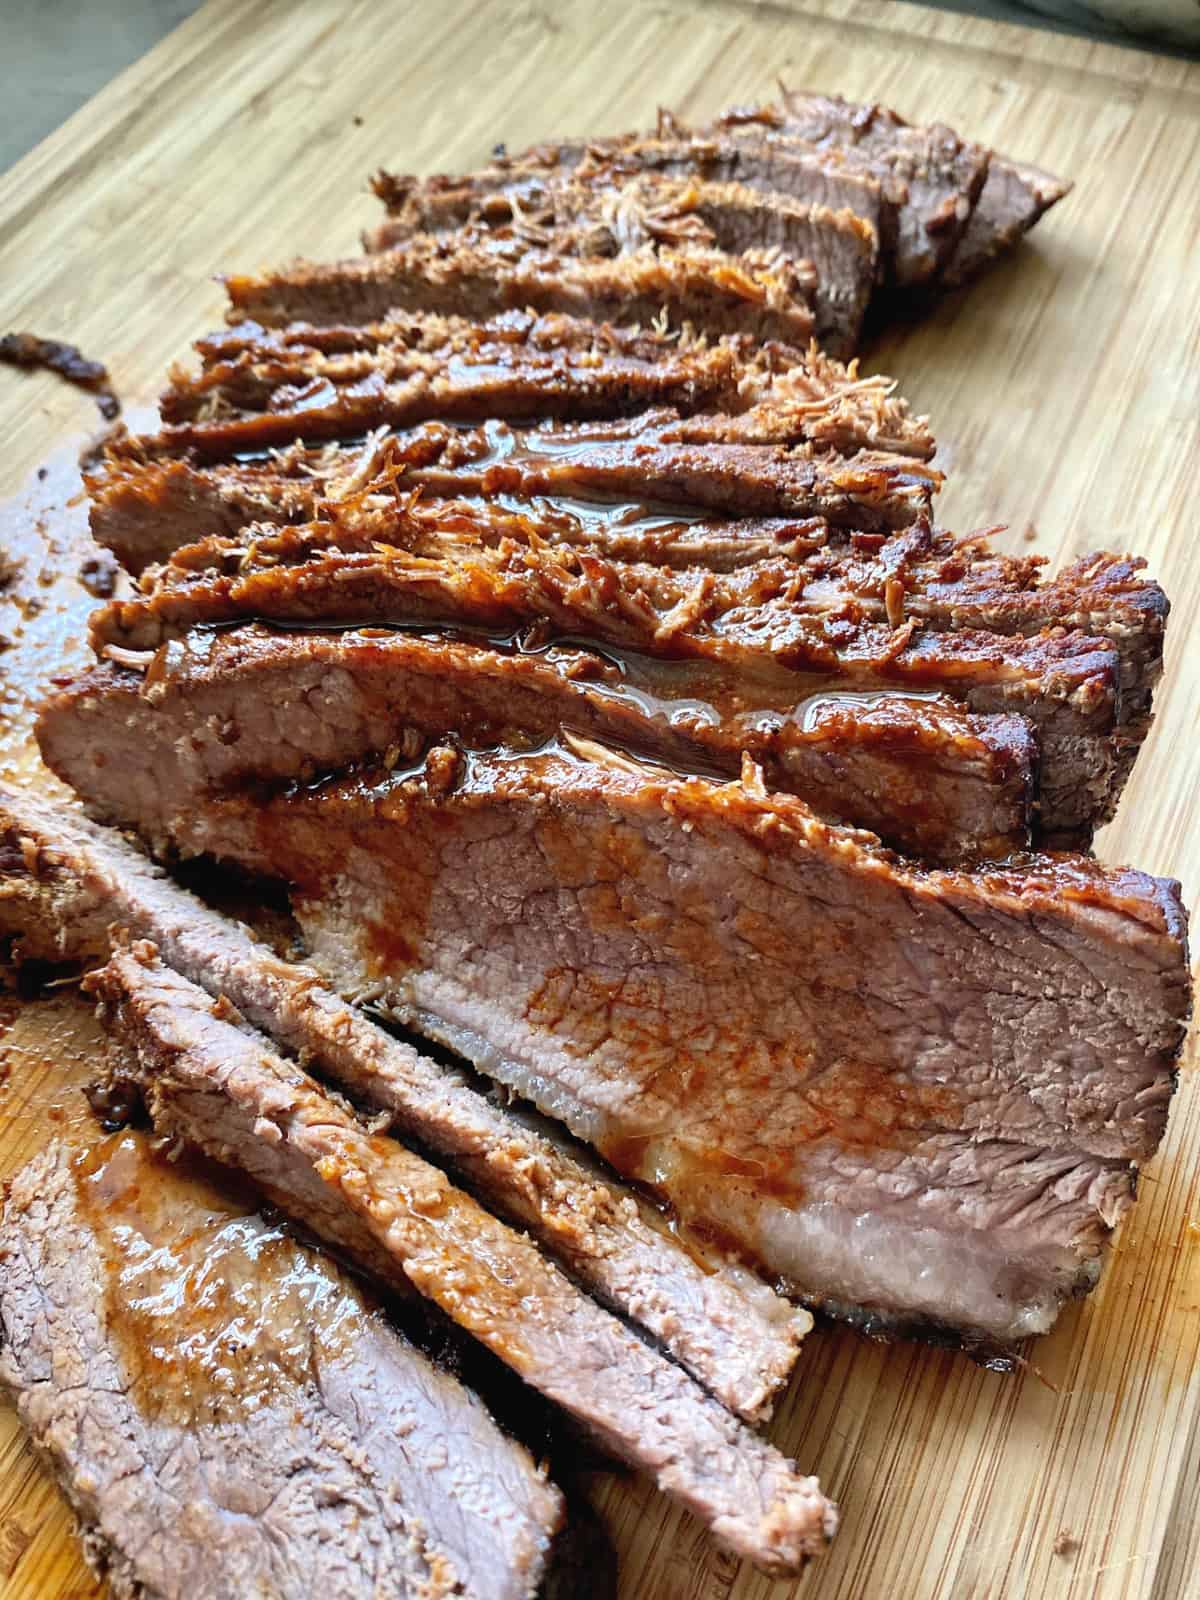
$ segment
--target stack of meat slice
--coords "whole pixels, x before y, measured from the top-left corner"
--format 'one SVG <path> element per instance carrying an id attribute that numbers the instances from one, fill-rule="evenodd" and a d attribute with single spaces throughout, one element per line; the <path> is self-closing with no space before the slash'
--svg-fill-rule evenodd
<path id="1" fill-rule="evenodd" d="M 701 273 L 721 251 L 749 285 L 769 270 L 780 293 L 811 309 L 815 335 L 830 353 L 847 357 L 858 347 L 876 290 L 884 312 L 899 296 L 928 295 L 963 284 L 1011 247 L 1070 187 L 1036 168 L 1009 161 L 937 124 L 916 128 L 885 108 L 784 89 L 778 104 L 731 110 L 699 130 L 661 113 L 656 132 L 543 144 L 466 175 L 423 178 L 380 173 L 374 185 L 389 214 L 363 241 L 371 252 L 390 252 L 394 271 L 428 273 L 433 259 L 472 279 L 482 258 L 515 264 L 530 258 L 565 263 L 619 261 L 627 271 L 656 259 L 670 276 L 689 258 Z M 697 326 L 715 327 L 697 307 Z"/>
<path id="2" fill-rule="evenodd" d="M 244 697 L 266 692 L 274 709 L 337 666 L 354 686 L 355 712 L 308 736 L 310 768 L 338 767 L 372 749 L 399 748 L 417 725 L 428 739 L 453 729 L 479 743 L 515 732 L 547 739 L 560 727 L 707 775 L 737 777 L 745 753 L 761 764 L 768 787 L 798 793 L 828 819 L 866 827 L 897 847 L 942 863 L 1001 856 L 1036 839 L 1083 845 L 1111 815 L 1146 729 L 1161 658 L 1166 599 L 1129 559 L 1095 554 L 1044 584 L 1038 559 L 996 556 L 985 539 L 959 540 L 933 527 L 926 509 L 935 482 L 919 460 L 865 448 L 844 456 L 824 441 L 928 445 L 897 404 L 819 360 L 790 369 L 786 381 L 826 391 L 790 413 L 797 444 L 723 443 L 711 436 L 743 429 L 755 411 L 513 427 L 426 425 L 355 448 L 295 448 L 254 461 L 199 462 L 169 451 L 237 445 L 258 417 L 182 425 L 121 447 L 94 486 L 96 531 L 133 564 L 180 548 L 143 576 L 139 598 L 98 611 L 92 627 L 108 697 L 87 715 L 156 719 L 162 712 L 250 724 Z M 172 753 L 205 784 L 248 776 L 244 744 L 196 736 Z M 233 621 L 291 628 L 225 633 L 154 667 L 155 700 L 142 697 L 128 669 L 169 640 Z M 248 740 L 259 777 L 296 777 L 294 739 L 277 758 L 257 734 Z M 390 635 L 298 633 L 324 624 L 390 626 Z M 158 788 L 161 805 L 178 806 L 176 781 Z M 786 428 L 782 401 L 756 401 Z M 48 759 L 62 760 L 48 726 Z"/>
<path id="3" fill-rule="evenodd" d="M 563 1518 L 563 1498 L 524 1448 L 503 1434 L 475 1395 L 398 1334 L 343 1272 L 232 1197 L 221 1171 L 169 1159 L 142 1132 L 126 1132 L 78 1152 L 54 1142 L 8 1186 L 0 1235 L 0 1381 L 79 1515 L 86 1559 L 118 1600 L 264 1595 L 299 1600 L 322 1590 L 346 1600 L 462 1600 L 527 1600 L 543 1591 L 549 1549 Z"/>
<path id="4" fill-rule="evenodd" d="M 703 1520 L 725 1545 L 772 1573 L 794 1572 L 832 1536 L 837 1515 L 817 1485 L 743 1423 L 765 1418 L 809 1322 L 750 1274 L 673 1234 L 648 1206 L 550 1129 L 500 1110 L 457 1073 L 440 1067 L 341 1002 L 312 971 L 279 959 L 247 932 L 172 883 L 125 840 L 66 809 L 0 788 L 0 933 L 15 938 L 17 960 L 111 959 L 85 981 L 122 1049 L 110 1069 L 109 1103 L 140 1087 L 158 1132 L 179 1136 L 226 1166 L 243 1170 L 269 1200 L 392 1290 L 431 1307 Z M 164 1339 L 144 1323 L 166 1242 L 149 1264 L 139 1254 L 114 1289 L 136 1276 L 144 1322 L 132 1331 L 134 1374 L 113 1400 L 103 1381 L 130 1364 L 130 1350 L 109 1347 L 125 1322 L 123 1301 L 97 1330 L 86 1298 L 65 1308 L 95 1360 L 82 1370 L 61 1324 L 38 1327 L 38 1300 L 62 1301 L 61 1261 L 47 1251 L 28 1193 L 15 1195 L 0 1249 L 21 1262 L 0 1303 L 12 1353 L 0 1369 L 85 1514 L 109 1544 L 146 1564 L 124 1515 L 127 1494 L 165 1493 L 164 1450 L 194 1456 L 188 1430 L 220 1410 L 200 1373 L 188 1387 L 160 1374 L 153 1396 L 188 1403 L 162 1427 L 137 1373 Z M 425 1517 L 419 1560 L 450 1531 L 435 1582 L 380 1581 L 371 1594 L 533 1594 L 561 1507 L 516 1448 L 488 1445 L 486 1419 L 466 1415 L 457 1432 L 475 1467 L 449 1456 L 409 1508 L 403 1473 L 391 1480 L 387 1511 L 402 1524 Z M 309 1450 L 319 1471 L 343 1448 L 341 1350 L 351 1343 L 363 1403 L 378 1352 L 348 1328 L 333 1349 L 301 1320 L 296 1366 L 329 1391 L 325 1434 Z M 223 1298 L 175 1290 L 160 1297 L 173 1314 L 174 1361 L 208 1347 L 219 1364 Z M 110 1180 L 75 1187 L 95 1225 L 127 1241 L 131 1204 L 161 1233 L 173 1196 L 130 1196 L 114 1213 Z M 239 1496 L 236 1427 L 203 1439 L 215 1497 Z M 453 1160 L 477 1194 L 535 1234 L 567 1272 L 383 1126 Z M 277 1367 L 278 1331 L 268 1327 L 263 1350 L 253 1340 L 233 1400 L 253 1407 L 257 1364 Z M 93 1447 L 51 1422 L 98 1408 L 121 1437 Z M 307 1425 L 314 1398 L 272 1372 L 263 1397 Z M 272 1472 L 286 1470 L 288 1439 L 269 1451 L 271 1417 L 243 1441 Z M 69 1176 L 53 1162 L 55 1222 L 80 1232 Z M 382 1430 L 405 1402 L 403 1373 L 384 1372 L 386 1412 L 358 1411 Z M 360 1453 L 363 1482 L 346 1486 L 361 1513 L 394 1444 L 383 1438 L 381 1466 Z M 454 1411 L 454 1384 L 431 1374 L 416 1410 Z M 494 1523 L 489 1569 L 478 1583 L 456 1557 L 473 1557 L 486 1520 Z M 276 1527 L 281 1564 L 303 1560 L 282 1512 Z M 337 1544 L 339 1527 L 316 1506 L 310 1536 Z M 369 1513 L 363 1535 L 381 1552 L 392 1529 Z M 154 1503 L 143 1508 L 141 1529 L 167 1539 Z M 145 1447 L 146 1468 L 131 1487 L 128 1458 Z M 244 1290 L 237 1303 L 244 1339 L 254 1308 Z M 228 1261 L 207 1268 L 234 1295 Z M 193 1259 L 204 1243 L 184 1229 Z M 86 1171 L 107 1167 L 103 1151 Z M 336 1508 L 336 1473 L 326 1483 Z M 284 1376 L 294 1378 L 283 1341 Z"/>
<path id="5" fill-rule="evenodd" d="M 390 216 L 357 259 L 229 278 L 229 325 L 199 342 L 200 370 L 173 372 L 156 433 L 117 439 L 90 481 L 94 532 L 138 578 L 136 593 L 93 614 L 94 667 L 51 686 L 38 726 L 42 755 L 93 816 L 0 793 L 0 928 L 27 958 L 103 959 L 89 983 L 156 1129 L 246 1172 L 267 1197 L 389 1289 L 416 1295 L 769 1573 L 793 1572 L 829 1540 L 837 1515 L 816 1484 L 753 1432 L 789 1375 L 812 1305 L 873 1330 L 948 1336 L 999 1362 L 1097 1280 L 1108 1238 L 1162 1136 L 1189 1007 L 1185 917 L 1177 884 L 1079 854 L 1112 814 L 1150 722 L 1168 604 L 1134 558 L 1097 552 L 1058 575 L 935 524 L 934 438 L 887 381 L 846 365 L 871 302 L 963 281 L 1028 227 L 1064 188 L 937 127 L 913 128 L 881 109 L 787 93 L 780 106 L 726 115 L 710 128 L 541 148 L 459 180 L 378 179 Z M 285 885 L 310 966 L 291 965 L 176 884 L 107 823 L 136 832 L 155 857 L 208 857 Z M 513 1446 L 520 1505 L 497 1593 L 528 1593 L 539 1580 L 560 1506 Z M 70 1230 L 79 1220 L 59 1161 L 43 1180 Z M 8 1248 L 24 1249 L 33 1194 L 10 1205 Z M 32 1380 L 15 1357 L 2 1376 L 20 1394 Z M 90 1463 L 59 1462 L 77 1492 Z"/>
<path id="6" fill-rule="evenodd" d="M 1051 1325 L 1064 1299 L 1095 1282 L 1108 1233 L 1131 1201 L 1136 1167 L 1160 1141 L 1189 1002 L 1179 887 L 1075 855 L 1029 854 L 1033 843 L 1085 844 L 1112 811 L 1148 724 L 1167 606 L 1133 559 L 1098 553 L 1047 582 L 1036 557 L 1009 558 L 933 524 L 932 437 L 888 386 L 812 350 L 585 321 L 582 303 L 471 318 L 438 308 L 394 257 L 231 280 L 231 330 L 202 341 L 199 375 L 176 374 L 157 434 L 121 442 L 92 482 L 95 532 L 141 573 L 138 595 L 94 614 L 95 668 L 48 698 L 39 727 L 43 756 L 101 818 L 137 829 L 157 853 L 209 854 L 287 883 L 314 960 L 341 994 L 370 1000 L 563 1121 L 616 1168 L 806 1300 L 876 1328 L 938 1328 L 990 1349 Z"/>

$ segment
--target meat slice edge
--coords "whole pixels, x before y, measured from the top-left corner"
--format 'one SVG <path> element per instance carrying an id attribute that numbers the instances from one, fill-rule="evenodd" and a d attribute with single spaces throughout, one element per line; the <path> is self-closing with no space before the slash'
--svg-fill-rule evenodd
<path id="1" fill-rule="evenodd" d="M 962 237 L 942 270 L 941 281 L 946 287 L 957 287 L 972 280 L 1021 239 L 1049 209 L 1069 193 L 1073 185 L 1031 165 L 993 154 L 984 187 Z"/>
<path id="2" fill-rule="evenodd" d="M 399 309 L 484 317 L 511 310 L 589 317 L 597 321 L 652 326 L 664 319 L 675 328 L 687 323 L 712 335 L 737 334 L 804 347 L 813 333 L 813 317 L 787 264 L 743 265 L 715 251 L 644 251 L 612 260 L 587 260 L 531 249 L 516 263 L 505 262 L 472 240 L 446 246 L 435 237 L 418 239 L 383 254 L 323 264 L 306 262 L 259 275 L 233 275 L 225 278 L 232 318 L 274 326 L 302 319 L 316 324 L 372 321 Z"/>
<path id="3" fill-rule="evenodd" d="M 593 751 L 497 760 L 436 751 L 421 776 L 367 773 L 274 797 L 216 797 L 173 820 L 173 843 L 289 879 L 315 958 L 339 990 L 368 995 L 538 1102 L 635 1178 L 665 1176 L 666 1194 L 689 1219 L 703 1175 L 725 1173 L 745 1202 L 728 1235 L 757 1256 L 771 1215 L 768 1266 L 782 1273 L 815 1260 L 802 1244 L 815 1207 L 878 1187 L 861 1212 L 887 1212 L 900 1195 L 899 1232 L 942 1249 L 950 1234 L 1025 1268 L 1023 1298 L 976 1305 L 972 1329 L 1016 1337 L 1050 1321 L 1063 1294 L 1094 1280 L 1107 1226 L 1119 1217 L 1130 1182 L 1125 1162 L 1150 1154 L 1160 1138 L 1188 1007 L 1184 923 L 1176 886 L 1076 859 L 1035 857 L 983 875 L 909 872 L 853 834 L 818 826 L 798 803 L 748 787 L 683 783 Z M 887 1305 L 877 1290 L 865 1313 L 929 1317 L 899 1249 L 871 1254 L 893 1273 Z M 859 1241 L 821 1224 L 837 1272 L 818 1254 L 819 1279 L 796 1277 L 806 1295 L 846 1287 Z M 1042 1195 L 1051 1207 L 1032 1239 L 1020 1222 L 1041 1215 Z M 675 1174 L 656 1156 L 668 1129 Z M 944 1194 L 920 1221 L 925 1190 Z M 447 848 L 468 873 L 442 866 Z"/>

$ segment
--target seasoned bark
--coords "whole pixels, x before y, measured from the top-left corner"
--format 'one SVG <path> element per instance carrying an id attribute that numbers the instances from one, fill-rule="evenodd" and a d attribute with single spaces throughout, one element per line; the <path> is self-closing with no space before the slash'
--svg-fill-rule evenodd
<path id="1" fill-rule="evenodd" d="M 475 242 L 442 244 L 436 236 L 426 236 L 381 255 L 325 264 L 303 262 L 259 276 L 232 276 L 225 280 L 233 317 L 275 326 L 301 319 L 319 324 L 372 321 L 400 309 L 485 318 L 507 310 L 561 313 L 626 324 L 683 326 L 686 322 L 712 335 L 737 334 L 804 347 L 813 333 L 813 319 L 803 295 L 804 287 L 787 263 L 741 266 L 716 251 L 643 251 L 614 260 L 583 260 L 530 249 L 514 264 Z"/>

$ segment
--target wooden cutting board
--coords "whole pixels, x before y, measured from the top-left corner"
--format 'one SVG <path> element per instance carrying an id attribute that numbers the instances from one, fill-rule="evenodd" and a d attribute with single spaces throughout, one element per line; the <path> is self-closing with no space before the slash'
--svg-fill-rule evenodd
<path id="1" fill-rule="evenodd" d="M 375 209 L 364 183 L 375 166 L 457 170 L 484 161 L 494 144 L 647 125 L 661 103 L 691 118 L 771 93 L 776 78 L 887 102 L 1077 178 L 1077 189 L 1015 258 L 921 326 L 889 337 L 867 364 L 894 373 L 917 408 L 931 412 L 949 477 L 941 517 L 960 532 L 1003 520 L 1006 545 L 1064 559 L 1100 544 L 1142 553 L 1174 601 L 1158 721 L 1102 852 L 1200 886 L 1200 665 L 1190 649 L 1200 603 L 1200 269 L 1200 66 L 900 4 L 727 0 L 361 3 L 213 0 L 0 181 L 0 325 L 67 337 L 110 364 L 123 395 L 150 398 L 190 339 L 221 317 L 218 270 L 349 251 Z M 1067 1312 L 1018 1377 L 985 1374 L 959 1356 L 820 1330 L 809 1341 L 772 1435 L 840 1499 L 844 1523 L 833 1552 L 799 1584 L 774 1586 L 711 1549 L 698 1527 L 637 1480 L 599 1475 L 592 1487 L 621 1554 L 623 1600 L 1013 1600 L 1017 1597 L 1182 1599 L 1200 1593 L 1200 1094 L 1185 1068 L 1167 1142 L 1095 1296 Z M 0 1100 L 0 1173 L 10 1172 L 74 1106 L 96 1041 L 70 995 L 11 1011 Z M 77 1555 L 67 1513 L 7 1414 L 0 1415 L 0 1600 L 44 1600 L 97 1593 Z M 59 442 L 94 425 L 91 401 L 55 381 L 0 370 L 0 492 L 12 492 Z M 63 635 L 54 608 L 0 623 L 20 638 L 12 663 L 52 665 Z M 20 684 L 0 746 L 0 765 L 42 782 L 22 746 Z M 87 600 L 69 569 L 49 595 L 67 600 L 75 626 Z"/>

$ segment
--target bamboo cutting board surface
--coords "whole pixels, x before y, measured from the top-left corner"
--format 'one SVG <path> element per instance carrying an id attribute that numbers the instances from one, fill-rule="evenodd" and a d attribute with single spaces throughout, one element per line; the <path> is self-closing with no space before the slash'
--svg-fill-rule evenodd
<path id="1" fill-rule="evenodd" d="M 407 4 L 214 0 L 0 180 L 0 324 L 68 338 L 110 364 L 122 395 L 151 398 L 192 337 L 220 320 L 221 296 L 210 275 L 299 255 L 347 254 L 375 210 L 364 183 L 375 166 L 448 171 L 484 162 L 493 144 L 648 125 L 661 103 L 691 118 L 771 93 L 776 78 L 894 105 L 1076 178 L 1076 192 L 1035 231 L 1032 244 L 962 298 L 871 352 L 867 365 L 895 373 L 916 408 L 931 412 L 949 478 L 939 516 L 959 532 L 1003 520 L 1009 548 L 1039 549 L 1059 561 L 1100 544 L 1143 553 L 1174 603 L 1157 723 L 1102 853 L 1181 877 L 1192 902 L 1200 885 L 1200 666 L 1189 648 L 1200 604 L 1200 539 L 1196 525 L 1200 432 L 1200 66 L 1036 32 L 869 0 L 623 0 L 493 4 L 456 0 Z M 1185 1069 L 1169 1133 L 1095 1296 L 1067 1312 L 1018 1377 L 981 1373 L 962 1357 L 908 1346 L 876 1347 L 844 1331 L 811 1336 L 772 1435 L 842 1502 L 843 1527 L 831 1555 L 795 1585 L 773 1585 L 712 1549 L 694 1523 L 631 1477 L 597 1474 L 590 1484 L 619 1550 L 625 1600 L 1004 1600 L 1183 1599 L 1200 1593 L 1200 1095 Z M 0 1099 L 0 1174 L 13 1171 L 61 1118 L 73 1119 L 97 1038 L 68 994 L 8 1011 Z M 54 1600 L 98 1593 L 77 1555 L 66 1511 L 6 1412 L 0 1415 L 0 1600 Z M 94 424 L 91 401 L 50 378 L 0 371 L 0 492 L 12 493 L 56 445 Z M 44 620 L 0 620 L 19 640 L 9 664 L 54 663 L 62 635 Z M 22 747 L 20 692 L 8 698 L 0 764 L 41 781 Z M 88 600 L 69 572 L 56 587 L 77 619 Z"/>

